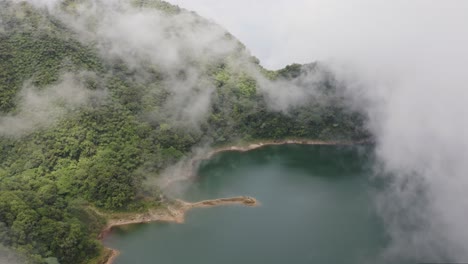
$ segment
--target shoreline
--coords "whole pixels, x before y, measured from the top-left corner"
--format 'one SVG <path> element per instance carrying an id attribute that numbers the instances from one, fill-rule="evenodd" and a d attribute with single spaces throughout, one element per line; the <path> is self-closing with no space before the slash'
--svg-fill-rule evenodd
<path id="1" fill-rule="evenodd" d="M 335 141 L 317 140 L 295 139 L 290 139 L 288 140 L 271 140 L 259 141 L 243 146 L 238 145 L 234 145 L 223 147 L 216 148 L 208 153 L 206 156 L 197 160 L 204 160 L 212 158 L 215 155 L 224 152 L 245 152 L 257 149 L 268 146 L 283 145 L 293 144 L 294 145 L 341 145 L 345 146 L 350 145 L 357 145 L 371 142 L 369 140 L 347 141 Z"/>
<path id="2" fill-rule="evenodd" d="M 226 152 L 246 152 L 265 147 L 269 146 L 286 145 L 323 145 L 348 146 L 355 145 L 368 144 L 372 142 L 372 139 L 367 139 L 352 141 L 336 141 L 297 139 L 287 139 L 283 140 L 263 140 L 253 141 L 244 145 L 242 144 L 217 147 L 207 152 L 200 155 L 196 155 L 187 162 L 187 166 L 190 166 L 190 169 L 185 169 L 183 175 L 177 178 L 166 179 L 165 182 L 160 183 L 160 188 L 163 190 L 168 188 L 168 187 L 176 182 L 188 180 L 194 177 L 198 166 L 201 161 L 210 159 L 214 156 L 221 153 Z"/>
<path id="3" fill-rule="evenodd" d="M 225 205 L 233 205 L 256 206 L 260 203 L 254 198 L 246 196 L 236 196 L 238 197 L 223 198 L 201 201 L 192 203 L 180 200 L 175 200 L 175 203 L 163 208 L 154 209 L 144 213 L 130 214 L 124 214 L 115 219 L 108 220 L 108 224 L 101 232 L 98 237 L 101 241 L 116 227 L 137 224 L 149 223 L 158 221 L 165 222 L 169 222 L 182 224 L 185 220 L 185 214 L 190 210 L 194 208 L 206 208 Z M 206 153 L 196 156 L 189 160 L 187 165 L 190 166 L 186 174 L 178 178 L 168 180 L 164 183 L 160 184 L 162 191 L 176 182 L 192 179 L 201 160 L 207 160 L 220 153 L 227 152 L 246 152 L 268 146 L 283 145 L 293 144 L 294 145 L 341 145 L 346 146 L 353 145 L 368 144 L 372 142 L 370 139 L 359 140 L 355 141 L 333 141 L 317 140 L 295 139 L 287 139 L 285 140 L 261 140 L 248 143 L 244 145 L 240 144 L 221 147 L 216 147 Z M 111 252 L 104 264 L 112 264 L 120 254 L 118 250 L 106 247 L 104 248 Z"/>
<path id="4" fill-rule="evenodd" d="M 236 197 L 222 198 L 216 199 L 204 200 L 197 202 L 188 202 L 180 200 L 176 200 L 174 205 L 163 208 L 156 209 L 143 213 L 131 214 L 127 214 L 116 219 L 110 219 L 105 227 L 101 232 L 98 237 L 101 242 L 102 243 L 106 236 L 116 227 L 137 224 L 141 224 L 155 222 L 159 221 L 164 222 L 171 222 L 181 224 L 185 222 L 185 216 L 188 211 L 195 208 L 207 208 L 219 206 L 234 205 L 241 205 L 253 207 L 259 205 L 259 203 L 255 198 L 247 196 L 238 196 Z M 111 252 L 104 263 L 107 264 L 112 264 L 121 253 L 117 250 L 109 247 L 105 247 L 106 250 Z"/>
<path id="5" fill-rule="evenodd" d="M 106 247 L 105 249 L 110 251 L 111 252 L 106 262 L 104 263 L 108 264 L 112 264 L 117 258 L 120 254 L 120 251 L 119 251 L 115 249 L 109 248 Z"/>

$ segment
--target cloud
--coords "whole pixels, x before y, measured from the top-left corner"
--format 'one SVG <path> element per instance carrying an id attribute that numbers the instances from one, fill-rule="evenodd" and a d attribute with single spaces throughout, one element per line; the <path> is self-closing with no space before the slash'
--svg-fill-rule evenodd
<path id="1" fill-rule="evenodd" d="M 93 102 L 99 102 L 105 95 L 105 91 L 92 90 L 86 89 L 84 84 L 80 80 L 89 75 L 89 73 L 83 73 L 76 75 L 67 73 L 63 75 L 58 83 L 48 87 L 40 89 L 27 82 L 19 93 L 18 100 L 17 109 L 10 113 L 0 115 L 0 135 L 9 136 L 20 136 L 33 131 L 39 128 L 43 128 L 52 125 L 67 113 L 74 111 Z"/>
<path id="2" fill-rule="evenodd" d="M 376 152 L 380 166 L 376 166 L 376 173 L 392 181 L 392 188 L 376 197 L 378 208 L 392 241 L 383 258 L 390 263 L 397 263 L 403 259 L 416 259 L 420 261 L 466 261 L 468 257 L 468 230 L 464 227 L 468 214 L 468 199 L 465 192 L 468 186 L 468 121 L 467 117 L 468 87 L 468 75 L 465 70 L 468 63 L 468 16 L 468 2 L 455 0 L 447 1 L 368 1 L 364 0 L 346 1 L 327 0 L 259 1 L 172 0 L 171 2 L 185 6 L 211 18 L 225 26 L 244 42 L 263 63 L 272 68 L 279 68 L 293 62 L 325 61 L 335 72 L 341 83 L 345 84 L 356 106 L 369 116 L 369 125 L 377 140 Z M 280 102 L 285 97 L 279 96 L 276 100 Z"/>
<path id="3" fill-rule="evenodd" d="M 25 258 L 26 257 L 21 256 L 16 252 L 13 250 L 6 247 L 0 243 L 0 263 L 5 264 L 24 264 L 28 263 Z"/>
<path id="4" fill-rule="evenodd" d="M 59 17 L 79 34 L 81 40 L 96 47 L 104 58 L 113 62 L 117 59 L 122 61 L 132 70 L 136 70 L 144 83 L 149 81 L 146 73 L 155 71 L 164 76 L 161 84 L 168 93 L 168 100 L 163 109 L 156 109 L 158 114 L 175 123 L 196 126 L 207 117 L 214 86 L 211 80 L 203 77 L 210 66 L 215 62 L 220 62 L 240 49 L 240 43 L 230 37 L 224 29 L 190 12 L 183 12 L 170 14 L 153 8 L 142 8 L 131 5 L 127 1 L 85 1 L 76 5 L 74 11 L 70 13 L 55 9 L 54 14 Z"/>

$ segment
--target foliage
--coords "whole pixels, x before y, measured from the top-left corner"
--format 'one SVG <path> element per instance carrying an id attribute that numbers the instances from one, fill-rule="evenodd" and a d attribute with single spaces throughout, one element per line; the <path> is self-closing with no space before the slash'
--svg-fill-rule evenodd
<path id="1" fill-rule="evenodd" d="M 289 113 L 272 111 L 258 88 L 255 79 L 242 69 L 235 68 L 229 63 L 230 57 L 207 65 L 195 64 L 216 89 L 212 94 L 208 116 L 195 128 L 174 122 L 164 110 L 171 92 L 164 82 L 164 74 L 155 70 L 154 65 L 142 66 L 149 77 L 143 80 L 135 70 L 129 69 L 122 61 L 102 59 L 93 46 L 80 43 L 70 30 L 47 14 L 36 10 L 27 4 L 13 4 L 0 1 L 0 14 L 5 30 L 0 33 L 0 112 L 9 113 L 16 111 L 16 99 L 23 84 L 27 81 L 44 89 L 57 82 L 63 72 L 93 71 L 97 77 L 86 82 L 87 89 L 108 91 L 109 97 L 101 102 L 71 111 L 51 127 L 41 129 L 21 137 L 0 137 L 0 243 L 28 257 L 31 263 L 43 263 L 56 259 L 61 263 L 85 263 L 103 250 L 96 238 L 104 223 L 104 219 L 93 211 L 87 209 L 89 205 L 108 210 L 137 210 L 161 203 L 158 189 L 150 189 L 142 183 L 151 175 L 158 175 L 166 168 L 180 161 L 195 146 L 210 142 L 214 145 L 225 144 L 239 140 L 278 139 L 289 137 L 338 140 L 360 139 L 368 135 L 363 128 L 364 116 L 348 111 L 339 103 L 327 105 L 312 102 L 306 106 L 293 108 Z M 279 78 L 292 79 L 297 78 L 302 70 L 301 65 L 293 65 L 276 72 L 259 69 L 271 80 Z M 133 0 L 133 4 L 143 7 L 155 7 L 167 12 L 180 12 L 179 8 L 160 1 Z"/>

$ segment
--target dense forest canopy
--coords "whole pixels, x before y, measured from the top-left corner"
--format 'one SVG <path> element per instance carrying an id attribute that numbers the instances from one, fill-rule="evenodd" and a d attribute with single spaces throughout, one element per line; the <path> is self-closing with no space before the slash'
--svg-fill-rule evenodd
<path id="1" fill-rule="evenodd" d="M 41 7 L 28 2 L 1 0 L 0 5 L 0 147 L 0 255 L 10 261 L 37 263 L 93 263 L 102 249 L 97 237 L 106 220 L 92 209 L 133 211 L 144 210 L 151 206 L 164 206 L 157 186 L 144 184 L 159 177 L 167 168 L 192 155 L 196 147 L 208 147 L 265 139 L 302 138 L 328 140 L 360 140 L 370 136 L 363 125 L 365 117 L 350 108 L 343 92 L 325 65 L 318 63 L 303 65 L 294 64 L 278 71 L 265 70 L 234 37 L 215 24 L 187 11 L 158 0 L 134 0 L 123 3 L 102 1 L 66 0 L 52 8 Z"/>

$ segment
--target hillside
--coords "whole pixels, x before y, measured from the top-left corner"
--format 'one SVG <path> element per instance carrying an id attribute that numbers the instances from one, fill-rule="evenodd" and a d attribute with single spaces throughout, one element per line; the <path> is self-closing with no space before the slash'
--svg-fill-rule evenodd
<path id="1" fill-rule="evenodd" d="M 7 258 L 24 258 L 31 263 L 85 263 L 96 260 L 102 250 L 97 235 L 105 224 L 105 219 L 88 208 L 94 207 L 109 211 L 142 211 L 155 206 L 164 206 L 159 188 L 153 184 L 166 170 L 184 158 L 193 155 L 195 149 L 266 139 L 298 138 L 324 140 L 360 140 L 369 136 L 363 125 L 365 117 L 349 108 L 342 90 L 336 83 L 331 73 L 324 64 L 292 65 L 278 71 L 270 71 L 263 68 L 241 43 L 223 29 L 193 13 L 157 0 L 134 0 L 122 5 L 112 1 L 65 0 L 54 8 L 41 7 L 33 2 L 2 1 L 0 6 L 0 241 L 9 251 Z"/>

